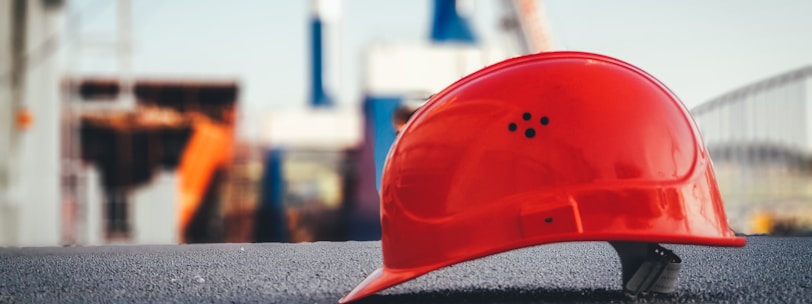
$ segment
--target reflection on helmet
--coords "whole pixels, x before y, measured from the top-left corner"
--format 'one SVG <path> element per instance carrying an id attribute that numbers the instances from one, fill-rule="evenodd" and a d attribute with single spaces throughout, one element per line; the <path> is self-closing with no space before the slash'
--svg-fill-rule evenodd
<path id="1" fill-rule="evenodd" d="M 550 52 L 510 59 L 471 74 L 432 97 L 410 120 L 392 146 L 383 172 L 381 201 L 383 265 L 340 301 L 352 301 L 448 265 L 527 246 L 564 241 L 609 241 L 621 256 L 624 289 L 630 293 L 673 291 L 680 260 L 675 254 L 655 243 L 675 243 L 720 246 L 742 246 L 746 243 L 729 229 L 709 157 L 689 112 L 667 88 L 642 70 L 613 58 L 581 52 Z"/>

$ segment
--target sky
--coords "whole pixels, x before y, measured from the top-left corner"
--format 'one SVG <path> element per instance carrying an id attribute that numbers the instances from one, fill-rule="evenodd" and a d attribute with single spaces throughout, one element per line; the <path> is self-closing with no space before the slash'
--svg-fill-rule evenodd
<path id="1" fill-rule="evenodd" d="M 765 0 L 671 0 L 659 1 L 637 0 L 543 0 L 542 5 L 555 49 L 595 52 L 621 59 L 642 68 L 670 87 L 688 107 L 693 107 L 734 89 L 780 73 L 812 64 L 812 17 L 812 1 L 800 0 L 769 1 Z M 292 107 L 303 107 L 309 99 L 309 37 L 310 1 L 258 0 L 132 0 L 133 44 L 132 63 L 134 74 L 139 77 L 190 77 L 210 79 L 238 79 L 243 89 L 240 96 L 241 112 L 245 120 L 253 122 L 266 112 Z M 363 97 L 363 51 L 372 43 L 422 43 L 428 41 L 432 13 L 430 0 L 343 0 L 339 26 L 331 28 L 340 33 L 340 44 L 327 46 L 329 52 L 335 52 L 339 62 L 326 62 L 328 69 L 335 69 L 338 83 L 330 92 L 339 106 L 357 106 Z M 116 53 L 110 45 L 116 38 L 116 2 L 105 0 L 74 0 L 69 3 L 70 19 L 77 32 L 73 50 L 66 57 L 66 71 L 78 74 L 112 74 L 118 70 Z M 499 0 L 468 0 L 469 16 L 479 41 L 486 44 L 498 44 L 505 40 L 497 31 Z"/>

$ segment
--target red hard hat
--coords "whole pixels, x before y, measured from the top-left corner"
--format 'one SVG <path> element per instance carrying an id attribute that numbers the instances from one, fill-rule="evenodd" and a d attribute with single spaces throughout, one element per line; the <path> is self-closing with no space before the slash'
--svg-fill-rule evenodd
<path id="1" fill-rule="evenodd" d="M 735 236 L 728 225 L 709 156 L 689 111 L 665 86 L 639 68 L 613 58 L 582 52 L 549 52 L 508 59 L 465 77 L 432 97 L 408 122 L 389 151 L 382 178 L 381 205 L 383 265 L 339 302 L 356 300 L 442 267 L 522 247 L 564 241 L 610 241 L 620 254 L 626 291 L 671 291 L 676 277 L 658 277 L 680 261 L 677 256 L 653 243 L 674 243 L 719 246 L 744 246 L 746 239 Z"/>

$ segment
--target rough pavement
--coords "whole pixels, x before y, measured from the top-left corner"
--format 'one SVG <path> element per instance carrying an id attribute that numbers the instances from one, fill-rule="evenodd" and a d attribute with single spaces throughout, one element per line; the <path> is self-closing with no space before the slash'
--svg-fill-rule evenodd
<path id="1" fill-rule="evenodd" d="M 24 248 L 0 248 L 0 303 L 143 303 L 148 302 L 171 303 L 334 303 L 381 264 L 380 242 L 318 242 L 298 244 L 236 244 Z M 677 293 L 629 299 L 620 291 L 620 265 L 616 254 L 607 243 L 595 242 L 550 244 L 517 250 L 445 268 L 379 293 L 356 303 L 551 303 L 559 302 L 608 303 L 812 303 L 812 238 L 749 237 L 746 248 L 723 248 L 666 244 L 684 259 Z"/>

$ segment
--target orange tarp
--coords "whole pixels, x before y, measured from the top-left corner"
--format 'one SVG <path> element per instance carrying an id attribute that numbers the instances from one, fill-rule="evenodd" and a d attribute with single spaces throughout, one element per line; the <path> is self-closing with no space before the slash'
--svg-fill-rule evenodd
<path id="1" fill-rule="evenodd" d="M 178 171 L 180 180 L 180 189 L 179 220 L 178 224 L 181 232 L 187 227 L 199 206 L 208 188 L 215 171 L 227 163 L 231 156 L 232 137 L 228 127 L 205 120 L 197 120 L 194 125 L 194 132 L 183 153 Z"/>

